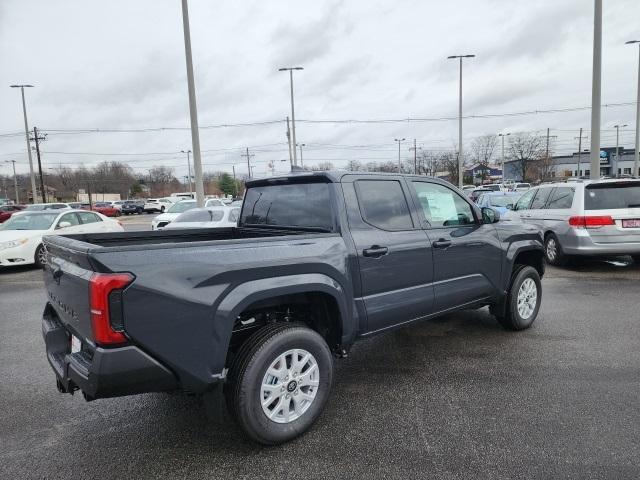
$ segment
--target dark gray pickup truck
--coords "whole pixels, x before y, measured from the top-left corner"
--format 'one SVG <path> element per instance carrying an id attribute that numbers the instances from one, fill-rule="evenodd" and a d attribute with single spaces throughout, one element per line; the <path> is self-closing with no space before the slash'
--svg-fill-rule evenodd
<path id="1" fill-rule="evenodd" d="M 494 210 L 477 208 L 447 182 L 416 176 L 318 172 L 249 181 L 238 228 L 50 236 L 43 241 L 49 254 L 44 275 L 48 297 L 42 320 L 47 357 L 56 375 L 58 390 L 71 393 L 80 388 L 87 400 L 149 392 L 177 390 L 198 394 L 222 387 L 230 411 L 251 439 L 270 445 L 288 440 L 306 431 L 321 413 L 331 390 L 334 357 L 344 357 L 356 340 L 456 310 L 487 306 L 504 327 L 516 331 L 530 327 L 539 312 L 542 294 L 540 279 L 544 273 L 542 240 L 537 229 L 521 223 L 499 222 Z"/>

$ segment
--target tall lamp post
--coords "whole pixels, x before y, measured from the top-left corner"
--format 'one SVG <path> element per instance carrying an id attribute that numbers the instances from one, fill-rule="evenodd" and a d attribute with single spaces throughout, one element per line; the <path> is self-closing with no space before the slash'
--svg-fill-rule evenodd
<path id="1" fill-rule="evenodd" d="M 191 150 L 186 150 L 188 151 L 181 150 L 181 153 L 185 153 L 187 154 L 188 174 L 189 194 L 193 192 L 192 183 L 191 166 L 190 159 Z"/>
<path id="2" fill-rule="evenodd" d="M 638 44 L 639 48 L 638 74 L 637 97 L 636 113 L 635 132 L 635 148 L 634 159 L 633 176 L 640 176 L 639 168 L 640 162 L 640 40 L 631 40 L 624 43 L 628 45 L 633 44 Z"/>
<path id="3" fill-rule="evenodd" d="M 398 143 L 398 173 L 400 173 L 402 172 L 401 165 L 401 145 L 402 141 L 405 141 L 405 138 L 400 138 L 402 139 L 395 138 L 394 141 Z"/>
<path id="4" fill-rule="evenodd" d="M 25 97 L 24 92 L 24 88 L 33 88 L 33 85 L 27 84 L 22 84 L 18 85 L 11 85 L 10 88 L 20 88 L 21 92 L 23 109 L 24 124 L 25 130 L 25 135 L 27 144 L 27 148 L 30 172 L 31 187 L 32 193 L 32 199 L 33 203 L 36 203 L 36 183 L 33 165 L 32 155 L 30 146 L 29 133 L 28 121 L 27 117 Z"/>
<path id="5" fill-rule="evenodd" d="M 302 168 L 304 167 L 303 162 L 303 147 L 304 147 L 307 145 L 303 143 L 302 144 L 298 144 L 298 146 L 300 150 L 300 165 Z"/>
<path id="6" fill-rule="evenodd" d="M 501 161 L 502 179 L 503 183 L 505 180 L 505 150 L 504 141 L 505 137 L 511 135 L 511 133 L 501 133 L 497 135 L 501 138 Z"/>
<path id="7" fill-rule="evenodd" d="M 627 124 L 622 124 L 624 125 L 613 125 L 616 130 L 616 139 L 615 160 L 615 165 L 616 166 L 612 165 L 612 175 L 616 175 L 617 173 L 618 168 L 619 164 L 619 129 L 628 126 Z"/>
<path id="8" fill-rule="evenodd" d="M 593 47 L 592 84 L 591 119 L 591 138 L 590 161 L 590 179 L 598 179 L 600 176 L 600 144 L 601 100 L 601 77 L 602 55 L 602 0 L 594 0 L 594 24 Z"/>
<path id="9" fill-rule="evenodd" d="M 291 122 L 292 126 L 291 130 L 292 135 L 293 155 L 293 161 L 294 165 L 297 165 L 297 155 L 295 147 L 296 143 L 295 115 L 294 100 L 293 74 L 293 70 L 303 70 L 303 67 L 284 67 L 277 70 L 280 71 L 288 71 L 290 75 L 290 86 L 291 108 Z"/>
<path id="10" fill-rule="evenodd" d="M 465 55 L 455 55 L 446 57 L 449 59 L 459 59 L 459 116 L 459 133 L 458 168 L 458 185 L 461 189 L 463 185 L 463 154 L 462 131 L 462 64 L 463 58 L 473 58 L 476 56 L 472 54 Z"/>

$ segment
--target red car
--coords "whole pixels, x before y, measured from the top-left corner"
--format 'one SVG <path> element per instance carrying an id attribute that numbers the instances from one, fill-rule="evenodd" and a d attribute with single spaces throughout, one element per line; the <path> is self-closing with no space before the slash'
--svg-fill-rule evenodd
<path id="1" fill-rule="evenodd" d="M 120 210 L 107 203 L 94 203 L 92 210 L 108 217 L 117 217 L 121 215 Z"/>
<path id="2" fill-rule="evenodd" d="M 23 210 L 26 207 L 23 205 L 2 205 L 0 208 L 0 223 L 2 223 L 9 219 L 15 212 Z"/>

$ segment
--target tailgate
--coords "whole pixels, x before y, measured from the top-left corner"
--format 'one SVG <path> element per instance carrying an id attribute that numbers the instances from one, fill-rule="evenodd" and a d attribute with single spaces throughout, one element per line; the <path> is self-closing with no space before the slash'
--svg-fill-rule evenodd
<path id="1" fill-rule="evenodd" d="M 45 286 L 49 303 L 54 310 L 60 322 L 70 331 L 80 338 L 87 340 L 92 340 L 89 288 L 89 282 L 93 272 L 85 252 L 72 250 L 61 245 L 65 241 L 60 237 L 45 237 L 44 242 L 48 254 L 47 263 L 44 273 Z"/>

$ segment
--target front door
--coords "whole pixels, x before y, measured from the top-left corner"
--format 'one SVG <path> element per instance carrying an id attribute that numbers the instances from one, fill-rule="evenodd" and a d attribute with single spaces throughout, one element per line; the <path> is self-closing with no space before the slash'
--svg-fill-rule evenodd
<path id="1" fill-rule="evenodd" d="M 499 291 L 501 278 L 502 252 L 496 229 L 493 224 L 484 224 L 468 201 L 452 188 L 440 183 L 417 180 L 412 181 L 416 201 L 423 216 L 422 220 L 432 245 L 434 272 L 434 311 L 438 312 L 462 306 L 494 295 Z"/>
<path id="2" fill-rule="evenodd" d="M 345 188 L 355 188 L 354 193 L 357 199 L 357 207 L 351 208 L 349 219 L 351 234 L 357 249 L 361 283 L 361 292 L 367 315 L 367 332 L 374 332 L 426 316 L 432 312 L 433 298 L 433 270 L 431 248 L 425 233 L 411 213 L 406 184 L 402 178 L 372 179 L 356 177 L 353 187 L 345 184 Z"/>

